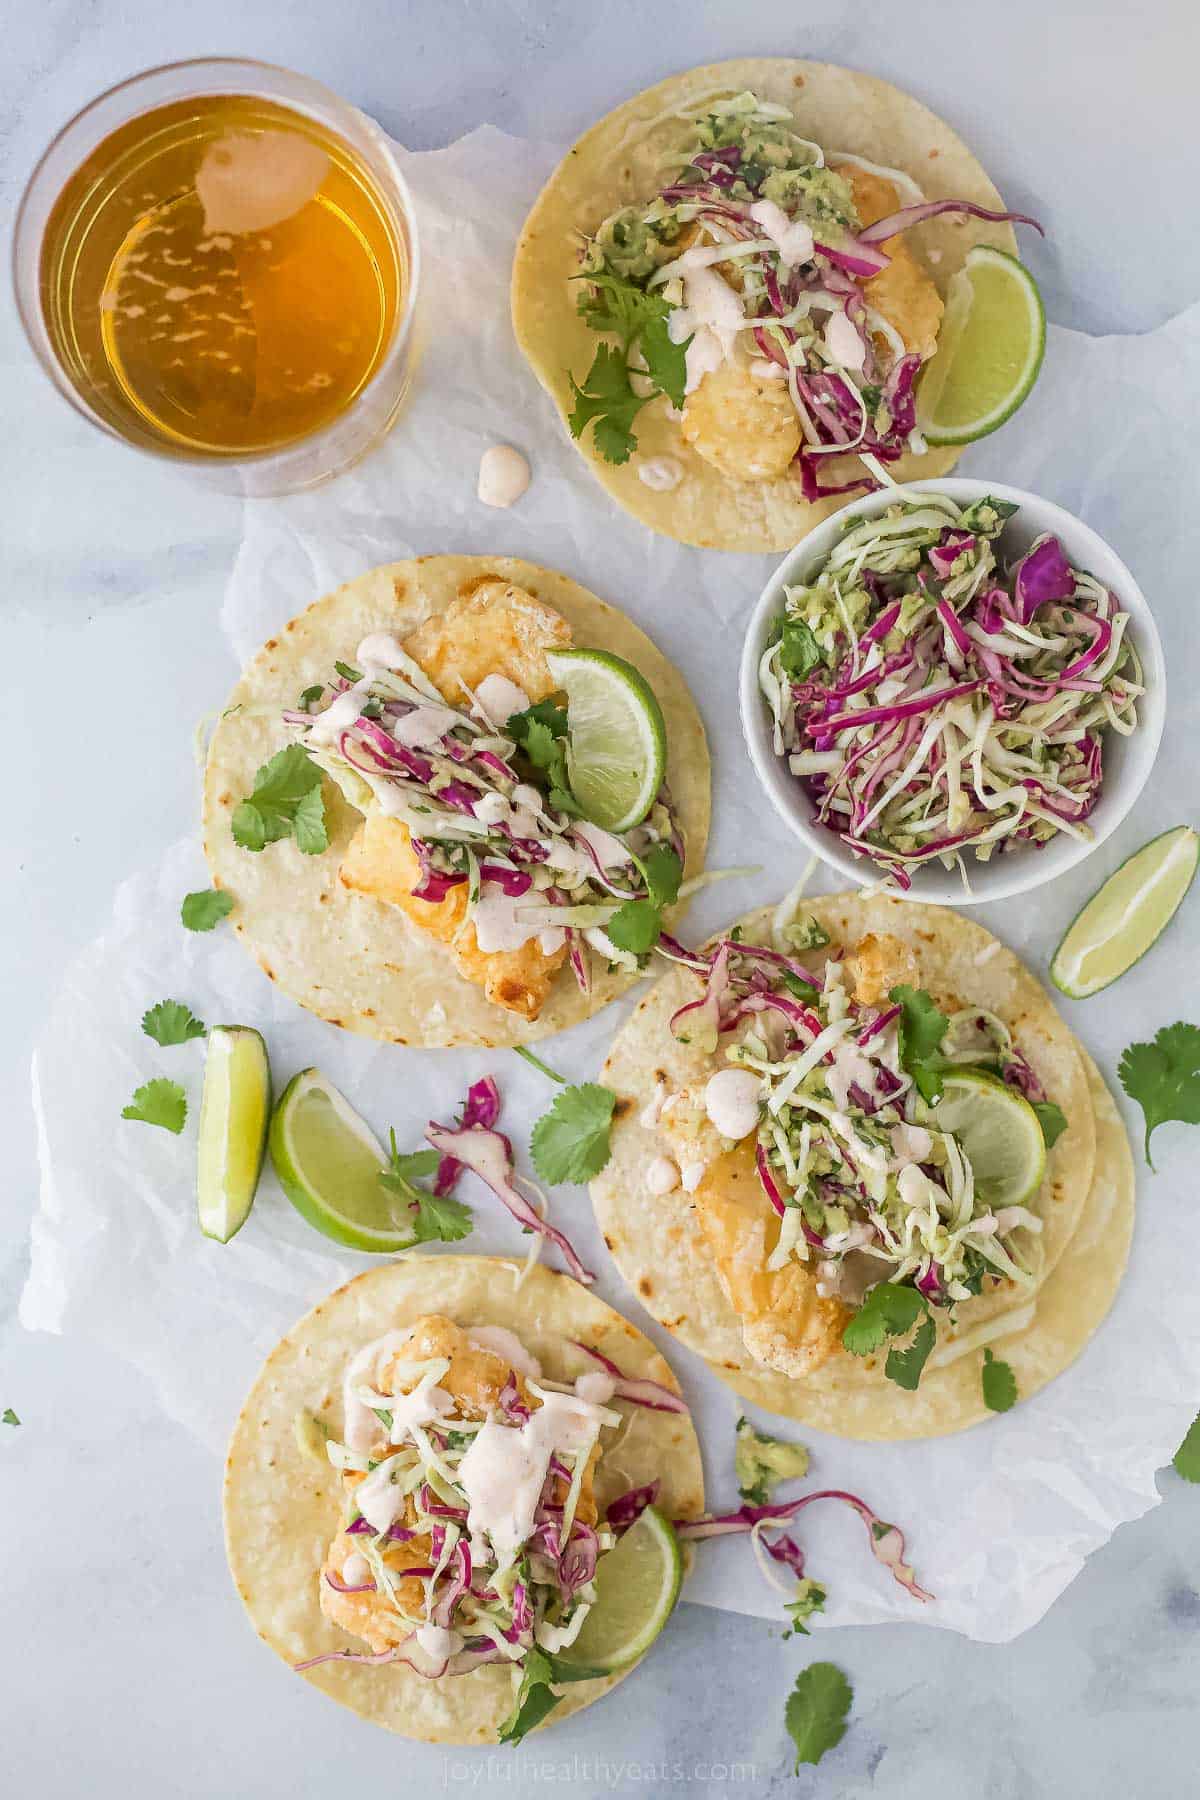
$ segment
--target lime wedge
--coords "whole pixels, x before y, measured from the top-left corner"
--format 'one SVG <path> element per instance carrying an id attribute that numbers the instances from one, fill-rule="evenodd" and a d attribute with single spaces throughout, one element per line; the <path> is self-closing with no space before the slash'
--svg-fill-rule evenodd
<path id="1" fill-rule="evenodd" d="M 588 819 L 609 832 L 626 832 L 647 817 L 662 783 L 666 759 L 666 728 L 658 700 L 638 670 L 619 657 L 600 650 L 584 649 L 548 653 L 547 659 L 553 678 L 567 694 L 569 727 L 568 768 L 572 790 Z"/>
<path id="2" fill-rule="evenodd" d="M 561 1660 L 607 1673 L 624 1668 L 644 1654 L 662 1630 L 676 1603 L 682 1575 L 682 1558 L 673 1525 L 654 1507 L 648 1507 L 610 1550 L 598 1560 L 595 1578 L 597 1597 L 573 1645 L 560 1652 Z"/>
<path id="3" fill-rule="evenodd" d="M 338 1244 L 361 1251 L 388 1253 L 405 1247 L 413 1241 L 412 1224 L 397 1217 L 392 1198 L 379 1180 L 388 1158 L 367 1124 L 320 1071 L 312 1067 L 297 1074 L 286 1086 L 271 1120 L 269 1142 L 273 1166 L 286 1195 L 307 1222 Z"/>
<path id="4" fill-rule="evenodd" d="M 935 1105 L 922 1109 L 921 1122 L 955 1136 L 972 1167 L 976 1189 L 985 1204 L 994 1209 L 1027 1203 L 1040 1187 L 1045 1171 L 1046 1150 L 1041 1125 L 1030 1103 L 1018 1091 L 992 1075 L 972 1068 L 943 1074 L 943 1094 Z"/>
<path id="5" fill-rule="evenodd" d="M 250 1212 L 262 1169 L 270 1110 L 270 1072 L 264 1039 L 250 1027 L 217 1025 L 208 1034 L 198 1136 L 197 1187 L 199 1224 L 204 1235 L 223 1243 L 229 1241 L 241 1227 Z"/>
<path id="6" fill-rule="evenodd" d="M 1194 828 L 1177 826 L 1151 840 L 1121 864 L 1079 912 L 1059 944 L 1051 964 L 1051 978 L 1060 991 L 1074 999 L 1087 998 L 1107 987 L 1143 956 L 1163 932 L 1187 894 L 1196 872 L 1200 841 Z"/>
<path id="7" fill-rule="evenodd" d="M 1032 276 L 1014 257 L 982 244 L 969 250 L 963 268 L 951 280 L 936 353 L 923 373 L 918 394 L 917 425 L 930 444 L 962 444 L 987 436 L 1014 413 L 1031 391 L 1041 366 L 1045 342 L 1045 320 L 1040 294 Z"/>

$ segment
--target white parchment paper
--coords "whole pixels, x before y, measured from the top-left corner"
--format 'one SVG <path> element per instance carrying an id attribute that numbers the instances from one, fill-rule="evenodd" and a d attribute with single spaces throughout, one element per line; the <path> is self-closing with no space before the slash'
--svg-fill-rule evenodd
<path id="1" fill-rule="evenodd" d="M 68 971 L 34 1061 L 42 1181 L 22 1317 L 29 1328 L 83 1334 L 126 1356 L 154 1380 L 166 1409 L 218 1453 L 260 1359 L 299 1313 L 369 1260 L 340 1252 L 302 1224 L 267 1173 L 251 1219 L 229 1247 L 209 1243 L 195 1228 L 192 1174 L 203 1045 L 160 1050 L 138 1030 L 142 1010 L 167 994 L 188 1001 L 203 1019 L 251 1022 L 266 1032 L 278 1088 L 297 1068 L 318 1063 L 377 1127 L 415 1148 L 429 1116 L 448 1117 L 470 1081 L 490 1068 L 505 1094 L 504 1125 L 520 1147 L 552 1090 L 511 1053 L 424 1052 L 372 1046 L 313 1019 L 278 994 L 226 930 L 190 935 L 177 922 L 180 896 L 208 880 L 194 835 L 119 890 L 109 931 Z M 230 648 L 229 677 L 268 634 L 327 588 L 382 561 L 435 550 L 514 554 L 563 569 L 630 613 L 681 665 L 705 714 L 715 759 L 713 867 L 758 862 L 763 873 L 709 890 L 688 921 L 695 933 L 781 893 L 799 872 L 800 853 L 760 796 L 739 735 L 735 679 L 742 620 L 769 575 L 770 559 L 695 552 L 654 536 L 615 509 L 576 455 L 513 344 L 506 296 L 515 233 L 558 152 L 483 129 L 444 151 L 408 157 L 427 260 L 415 391 L 396 431 L 356 472 L 310 495 L 250 506 L 222 617 Z M 1200 1400 L 1200 1313 L 1194 1293 L 1196 1218 L 1187 1127 L 1166 1126 L 1156 1140 L 1157 1175 L 1144 1174 L 1131 1268 L 1112 1315 L 1072 1371 L 1002 1419 L 934 1444 L 863 1447 L 809 1433 L 816 1482 L 856 1491 L 905 1528 L 918 1574 L 938 1603 L 919 1608 L 868 1555 L 858 1519 L 831 1507 L 802 1516 L 810 1570 L 829 1586 L 829 1623 L 917 1620 L 998 1642 L 1032 1626 L 1117 1525 L 1156 1504 L 1155 1471 L 1169 1460 Z M 1094 339 L 1052 328 L 1041 383 L 1017 419 L 965 457 L 961 470 L 1043 491 L 1105 534 L 1138 576 L 1159 618 L 1171 687 L 1167 730 L 1157 771 L 1131 819 L 1082 869 L 1043 892 L 980 913 L 1039 972 L 1078 905 L 1127 853 L 1155 833 L 1195 815 L 1200 637 L 1194 615 L 1200 306 L 1144 338 Z M 1200 1018 L 1197 898 L 1193 898 L 1162 945 L 1106 995 L 1064 1010 L 1112 1083 L 1121 1048 L 1180 1016 Z M 555 1191 L 554 1216 L 600 1276 L 600 1291 L 660 1340 L 682 1378 L 704 1442 L 711 1503 L 732 1504 L 734 1397 L 649 1321 L 623 1287 L 595 1229 L 584 1190 Z M 701 1547 L 687 1597 L 709 1605 L 778 1618 L 778 1600 L 754 1573 L 745 1540 Z M 479 454 L 493 442 L 514 442 L 533 463 L 533 488 L 510 513 L 489 512 L 474 497 Z M 192 1112 L 182 1140 L 119 1118 L 134 1086 L 159 1073 L 185 1081 Z M 542 1048 L 571 1080 L 592 1076 L 625 1009 L 620 1006 Z M 526 1243 L 480 1188 L 466 1181 L 479 1225 L 467 1248 L 523 1252 Z"/>

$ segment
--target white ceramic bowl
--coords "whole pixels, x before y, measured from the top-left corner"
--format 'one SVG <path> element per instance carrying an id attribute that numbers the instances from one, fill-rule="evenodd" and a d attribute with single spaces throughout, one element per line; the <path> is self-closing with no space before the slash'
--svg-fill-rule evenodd
<path id="1" fill-rule="evenodd" d="M 942 492 L 963 506 L 989 494 L 1020 507 L 1001 539 L 1007 558 L 1026 549 L 1044 531 L 1058 536 L 1072 565 L 1086 569 L 1114 591 L 1122 609 L 1131 615 L 1130 634 L 1141 661 L 1147 692 L 1138 705 L 1139 724 L 1129 738 L 1110 730 L 1105 734 L 1105 773 L 1101 796 L 1088 822 L 1094 835 L 1084 842 L 1062 833 L 1044 847 L 1018 846 L 984 863 L 965 857 L 971 892 L 966 894 L 960 875 L 937 863 L 913 870 L 909 898 L 934 904 L 981 904 L 1033 890 L 1077 865 L 1114 832 L 1133 806 L 1153 768 L 1165 719 L 1165 674 L 1161 644 L 1148 602 L 1125 564 L 1091 528 L 1052 502 L 1001 483 L 951 477 L 908 484 L 905 494 Z M 823 521 L 793 548 L 776 570 L 751 615 L 744 642 L 740 675 L 740 702 L 743 733 L 759 780 L 778 814 L 805 845 L 856 887 L 878 880 L 883 873 L 874 862 L 851 853 L 836 834 L 815 822 L 807 794 L 772 747 L 770 713 L 758 687 L 758 665 L 773 622 L 784 607 L 784 587 L 803 582 L 830 553 L 848 513 L 869 517 L 884 511 L 896 499 L 896 490 L 885 490 L 855 499 Z"/>

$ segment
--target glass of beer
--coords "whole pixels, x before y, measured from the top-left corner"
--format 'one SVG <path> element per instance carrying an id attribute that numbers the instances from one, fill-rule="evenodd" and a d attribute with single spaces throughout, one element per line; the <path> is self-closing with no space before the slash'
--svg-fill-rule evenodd
<path id="1" fill-rule="evenodd" d="M 222 57 L 150 70 L 106 92 L 69 122 L 42 156 L 23 197 L 13 241 L 17 304 L 31 345 L 59 391 L 94 425 L 140 451 L 187 464 L 223 490 L 255 496 L 311 487 L 349 467 L 387 431 L 401 408 L 410 374 L 412 322 L 418 282 L 418 247 L 410 196 L 388 140 L 372 122 L 315 81 L 270 65 Z"/>

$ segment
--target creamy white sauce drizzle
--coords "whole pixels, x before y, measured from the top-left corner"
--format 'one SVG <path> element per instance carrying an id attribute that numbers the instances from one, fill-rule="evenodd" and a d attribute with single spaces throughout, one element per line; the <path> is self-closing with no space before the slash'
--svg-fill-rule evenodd
<path id="1" fill-rule="evenodd" d="M 478 684 L 475 690 L 476 711 L 482 715 L 486 723 L 502 729 L 512 714 L 525 711 L 530 704 L 529 697 L 519 685 L 500 673 L 489 673 Z"/>
<path id="2" fill-rule="evenodd" d="M 659 1156 L 652 1160 L 646 1171 L 646 1186 L 651 1194 L 660 1197 L 674 1190 L 680 1183 L 680 1171 L 677 1165 L 670 1157 Z"/>
<path id="3" fill-rule="evenodd" d="M 391 1331 L 362 1347 L 348 1362 L 343 1381 L 343 1440 L 349 1449 L 363 1453 L 379 1440 L 382 1427 L 374 1411 L 357 1396 L 362 1388 L 379 1389 L 379 1367 L 385 1355 L 399 1355 L 407 1346 L 411 1335 L 410 1331 Z"/>
<path id="4" fill-rule="evenodd" d="M 679 485 L 683 475 L 683 467 L 675 458 L 667 456 L 646 458 L 639 466 L 638 471 L 639 480 L 652 491 L 660 492 L 671 491 Z"/>
<path id="5" fill-rule="evenodd" d="M 602 1424 L 619 1422 L 618 1417 L 569 1394 L 545 1391 L 541 1404 L 519 1429 L 490 1419 L 482 1426 L 458 1466 L 458 1481 L 467 1496 L 469 1533 L 488 1538 L 502 1568 L 512 1561 L 532 1532 L 535 1512 L 553 1453 L 557 1450 L 573 1453 L 587 1448 Z"/>
<path id="6" fill-rule="evenodd" d="M 497 1355 L 506 1361 L 510 1367 L 521 1374 L 536 1380 L 541 1376 L 541 1365 L 515 1333 L 505 1328 L 494 1325 L 474 1326 L 470 1333 L 470 1342 Z"/>
<path id="7" fill-rule="evenodd" d="M 799 219 L 792 221 L 778 204 L 767 199 L 759 199 L 749 209 L 751 219 L 760 225 L 772 244 L 784 268 L 789 269 L 811 260 L 814 252 L 814 240 L 812 231 L 805 221 Z"/>

